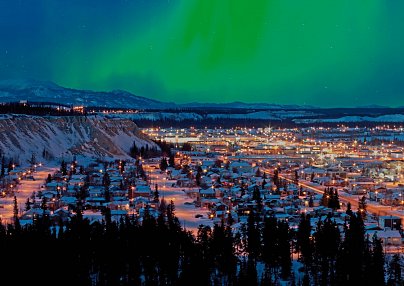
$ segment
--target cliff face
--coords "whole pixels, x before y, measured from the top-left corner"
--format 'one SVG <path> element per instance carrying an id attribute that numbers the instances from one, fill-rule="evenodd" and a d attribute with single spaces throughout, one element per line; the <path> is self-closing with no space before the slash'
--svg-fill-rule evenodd
<path id="1" fill-rule="evenodd" d="M 146 145 L 155 146 L 155 144 L 143 136 L 133 121 L 125 119 L 110 119 L 103 117 L 95 117 L 91 116 L 87 117 L 78 116 L 66 117 L 41 117 L 22 115 L 0 115 L 0 149 L 7 157 L 19 160 L 25 160 L 30 158 L 33 152 L 37 158 L 41 158 L 43 150 L 49 151 L 50 157 L 55 158 L 75 154 L 98 158 L 111 157 L 122 159 L 128 158 L 128 152 L 134 141 L 139 148 Z"/>

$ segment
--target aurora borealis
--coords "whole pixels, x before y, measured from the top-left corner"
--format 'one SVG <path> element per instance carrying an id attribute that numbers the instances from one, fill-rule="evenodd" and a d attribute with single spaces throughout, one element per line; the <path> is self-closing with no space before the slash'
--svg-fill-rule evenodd
<path id="1" fill-rule="evenodd" d="M 17 78 L 30 78 L 53 81 L 63 86 L 83 89 L 104 90 L 123 89 L 139 95 L 159 100 L 177 102 L 228 102 L 235 101 L 289 104 L 306 104 L 320 106 L 347 106 L 370 105 L 404 106 L 404 2 L 400 0 L 344 0 L 336 1 L 314 0 L 264 0 L 246 1 L 224 0 L 69 0 L 52 1 L 48 0 L 0 0 L 0 79 Z"/>

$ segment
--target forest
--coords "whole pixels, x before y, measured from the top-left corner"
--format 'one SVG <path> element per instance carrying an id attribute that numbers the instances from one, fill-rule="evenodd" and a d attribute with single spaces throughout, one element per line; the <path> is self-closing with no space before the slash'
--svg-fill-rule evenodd
<path id="1" fill-rule="evenodd" d="M 313 232 L 309 215 L 302 214 L 298 229 L 292 230 L 286 221 L 278 221 L 273 217 L 268 217 L 262 222 L 252 210 L 249 215 L 248 222 L 237 232 L 233 232 L 230 222 L 217 224 L 212 227 L 200 226 L 195 236 L 181 226 L 175 214 L 175 206 L 172 201 L 168 203 L 161 199 L 158 218 L 153 217 L 147 206 L 141 219 L 135 215 L 129 215 L 113 221 L 109 208 L 103 209 L 104 221 L 92 222 L 83 218 L 81 208 L 77 208 L 75 216 L 67 223 L 55 222 L 44 212 L 43 216 L 34 217 L 32 223 L 22 226 L 16 213 L 13 224 L 0 224 L 1 273 L 13 279 L 15 286 L 27 281 L 39 285 L 55 284 L 66 285 L 280 285 L 281 281 L 287 281 L 289 285 L 386 285 L 385 276 L 389 285 L 398 285 L 401 281 L 400 257 L 396 254 L 386 268 L 381 240 L 376 237 L 366 237 L 362 216 L 349 210 L 349 219 L 343 227 L 345 231 L 341 234 L 331 214 L 319 220 Z M 300 267 L 293 272 L 292 260 L 298 260 Z"/>

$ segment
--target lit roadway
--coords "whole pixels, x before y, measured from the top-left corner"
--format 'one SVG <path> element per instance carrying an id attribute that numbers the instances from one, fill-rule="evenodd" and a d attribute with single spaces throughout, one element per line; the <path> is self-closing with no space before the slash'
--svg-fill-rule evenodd
<path id="1" fill-rule="evenodd" d="M 402 213 L 398 211 L 393 209 L 389 206 L 383 206 L 379 204 L 374 204 L 367 200 L 367 206 L 366 208 L 367 212 L 380 216 L 380 215 L 397 216 L 403 220 L 404 217 Z M 355 211 L 358 207 L 358 201 L 361 196 L 347 194 L 343 192 L 338 193 L 340 201 L 347 203 L 349 202 L 352 206 L 352 210 Z M 303 186 L 304 188 L 309 189 L 319 194 L 323 194 L 325 187 L 308 181 L 299 179 L 299 185 Z M 281 174 L 279 174 L 279 178 L 281 178 L 291 182 L 295 181 L 288 178 Z M 265 172 L 272 176 L 274 173 L 267 170 Z"/>
<path id="2" fill-rule="evenodd" d="M 33 191 L 37 191 L 41 190 L 40 186 L 44 184 L 48 174 L 52 174 L 56 171 L 57 167 L 45 166 L 36 167 L 36 171 L 32 175 L 36 180 L 28 180 L 24 179 L 20 181 L 20 182 L 15 189 L 15 196 L 17 197 L 17 201 L 20 215 L 25 208 L 25 203 L 28 197 L 30 197 Z M 9 221 L 13 216 L 13 197 L 7 197 L 3 198 L 0 198 L 0 217 L 4 223 L 9 223 Z"/>
<path id="3" fill-rule="evenodd" d="M 198 228 L 201 224 L 206 225 L 213 226 L 213 222 L 207 215 L 209 211 L 206 207 L 196 207 L 193 203 L 194 199 L 190 198 L 185 191 L 192 190 L 197 190 L 200 188 L 192 188 L 172 186 L 178 180 L 166 180 L 166 173 L 154 168 L 155 164 L 151 164 L 146 161 L 143 165 L 144 169 L 147 173 L 151 180 L 150 186 L 153 192 L 155 189 L 155 184 L 158 184 L 159 197 L 164 198 L 167 204 L 172 200 L 175 205 L 175 214 L 182 226 L 186 228 L 186 230 L 191 231 L 196 235 Z M 203 218 L 194 218 L 198 214 L 202 214 Z"/>

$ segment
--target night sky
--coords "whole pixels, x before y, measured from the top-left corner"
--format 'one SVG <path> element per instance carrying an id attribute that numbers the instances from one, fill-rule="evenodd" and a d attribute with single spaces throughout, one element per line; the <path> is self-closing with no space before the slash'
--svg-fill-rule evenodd
<path id="1" fill-rule="evenodd" d="M 25 79 L 50 80 L 67 87 L 97 90 L 125 89 L 138 95 L 160 100 L 178 102 L 228 102 L 235 101 L 289 104 L 306 104 L 320 106 L 347 106 L 370 105 L 404 106 L 404 0 L 261 0 L 247 1 L 223 0 L 0 0 L 0 79 Z"/>

